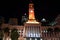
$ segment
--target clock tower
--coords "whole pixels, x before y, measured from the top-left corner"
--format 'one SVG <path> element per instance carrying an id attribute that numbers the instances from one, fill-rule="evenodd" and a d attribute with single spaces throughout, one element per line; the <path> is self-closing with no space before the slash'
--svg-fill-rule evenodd
<path id="1" fill-rule="evenodd" d="M 40 23 L 36 21 L 34 11 L 34 5 L 35 4 L 31 3 L 29 5 L 29 20 L 25 23 L 35 23 L 39 24 Z"/>

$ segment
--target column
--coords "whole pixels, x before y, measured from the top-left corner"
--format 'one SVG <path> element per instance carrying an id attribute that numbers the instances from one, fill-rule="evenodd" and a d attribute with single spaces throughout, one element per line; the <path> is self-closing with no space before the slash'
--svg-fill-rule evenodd
<path id="1" fill-rule="evenodd" d="M 36 37 L 38 37 L 38 27 L 36 27 Z"/>
<path id="2" fill-rule="evenodd" d="M 30 28 L 30 38 L 31 36 L 31 26 Z"/>
<path id="3" fill-rule="evenodd" d="M 42 38 L 39 40 L 44 40 Z"/>
<path id="4" fill-rule="evenodd" d="M 26 31 L 26 37 L 27 35 L 27 28 L 26 26 L 25 33 Z"/>
<path id="5" fill-rule="evenodd" d="M 31 37 L 33 37 L 32 30 L 32 26 L 31 29 Z"/>
<path id="6" fill-rule="evenodd" d="M 33 30 L 34 34 L 34 38 L 35 36 L 35 30 L 36 30 L 34 26 L 34 32 Z"/>
<path id="7" fill-rule="evenodd" d="M 37 38 L 34 39 L 37 40 Z"/>
<path id="8" fill-rule="evenodd" d="M 29 39 L 32 40 L 32 38 Z"/>
<path id="9" fill-rule="evenodd" d="M 30 29 L 30 38 L 31 36 L 31 27 L 29 27 Z"/>
<path id="10" fill-rule="evenodd" d="M 26 31 L 25 26 L 23 32 L 23 37 L 27 36 L 26 35 Z"/>
<path id="11" fill-rule="evenodd" d="M 32 27 L 32 37 L 34 37 L 34 33 L 33 35 L 34 29 L 33 28 L 35 27 Z"/>
<path id="12" fill-rule="evenodd" d="M 35 38 L 32 38 L 32 40 L 35 40 Z"/>
<path id="13" fill-rule="evenodd" d="M 27 28 L 28 38 L 29 36 L 29 27 L 27 27 Z"/>
<path id="14" fill-rule="evenodd" d="M 29 38 L 30 36 L 30 25 L 29 27 Z"/>
<path id="15" fill-rule="evenodd" d="M 34 28 L 35 32 L 34 30 L 34 35 L 36 38 L 36 28 Z"/>
<path id="16" fill-rule="evenodd" d="M 28 35 L 28 27 L 26 27 L 26 38 Z"/>
<path id="17" fill-rule="evenodd" d="M 23 39 L 26 40 L 26 38 Z"/>
<path id="18" fill-rule="evenodd" d="M 38 27 L 38 37 L 40 37 L 39 26 Z"/>

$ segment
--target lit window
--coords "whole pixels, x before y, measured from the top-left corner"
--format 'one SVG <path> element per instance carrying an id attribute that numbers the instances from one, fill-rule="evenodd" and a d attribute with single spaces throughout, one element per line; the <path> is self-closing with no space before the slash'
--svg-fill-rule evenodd
<path id="1" fill-rule="evenodd" d="M 22 30 L 18 31 L 21 32 L 21 31 Z"/>
<path id="2" fill-rule="evenodd" d="M 44 34 L 46 32 L 44 29 Z"/>
<path id="3" fill-rule="evenodd" d="M 47 33 L 47 30 L 46 31 Z"/>
<path id="4" fill-rule="evenodd" d="M 47 30 L 42 31 L 45 33 L 47 33 Z"/>

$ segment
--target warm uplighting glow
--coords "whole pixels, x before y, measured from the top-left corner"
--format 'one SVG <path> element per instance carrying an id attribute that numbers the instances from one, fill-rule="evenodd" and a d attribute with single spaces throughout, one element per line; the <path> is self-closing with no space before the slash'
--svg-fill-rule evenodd
<path id="1" fill-rule="evenodd" d="M 30 10 L 29 11 L 29 19 L 35 19 L 34 11 L 32 9 Z"/>
<path id="2" fill-rule="evenodd" d="M 29 15 L 29 19 L 35 19 L 33 14 L 31 12 Z"/>
<path id="3" fill-rule="evenodd" d="M 30 22 L 32 21 L 29 21 L 25 23 L 27 23 L 38 24 L 40 23 L 35 21 Z"/>
<path id="4" fill-rule="evenodd" d="M 35 20 L 34 9 L 33 4 L 29 4 L 29 20 L 25 23 L 29 23 L 38 24 L 40 23 Z"/>

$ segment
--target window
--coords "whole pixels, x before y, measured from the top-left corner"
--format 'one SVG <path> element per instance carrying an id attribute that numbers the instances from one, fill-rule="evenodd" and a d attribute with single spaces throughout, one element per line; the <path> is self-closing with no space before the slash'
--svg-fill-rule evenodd
<path id="1" fill-rule="evenodd" d="M 19 35 L 22 37 L 24 35 Z"/>

